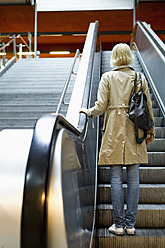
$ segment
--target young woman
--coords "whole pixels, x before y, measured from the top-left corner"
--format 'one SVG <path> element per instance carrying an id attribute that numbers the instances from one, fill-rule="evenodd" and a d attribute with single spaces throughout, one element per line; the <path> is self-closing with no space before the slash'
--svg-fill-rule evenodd
<path id="1" fill-rule="evenodd" d="M 129 118 L 128 114 L 129 106 L 129 100 L 134 88 L 135 70 L 130 66 L 133 57 L 130 49 L 127 44 L 120 43 L 120 44 L 115 45 L 112 51 L 111 61 L 111 65 L 116 67 L 110 71 L 103 74 L 99 85 L 98 94 L 98 98 L 93 108 L 85 109 L 80 109 L 80 112 L 86 113 L 88 117 L 92 118 L 100 115 L 105 112 L 103 131 L 104 132 L 99 156 L 99 165 L 110 166 L 111 178 L 111 196 L 113 208 L 113 224 L 109 229 L 109 231 L 117 235 L 124 235 L 124 229 L 128 235 L 135 235 L 135 228 L 134 228 L 136 216 L 138 210 L 139 190 L 139 165 L 141 164 L 148 163 L 148 161 L 146 145 L 154 141 L 154 128 L 150 131 L 148 133 L 146 140 L 140 145 L 136 143 L 134 131 L 134 125 Z M 123 166 L 126 166 L 127 172 L 127 207 L 125 216 L 123 216 L 124 209 L 123 184 Z M 143 90 L 147 97 L 148 102 L 147 102 L 150 114 L 153 120 L 153 115 L 151 102 L 147 83 L 143 74 L 141 72 Z M 140 90 L 139 72 L 137 79 L 138 80 L 137 89 Z M 139 129 L 140 136 L 143 137 L 143 131 Z"/>

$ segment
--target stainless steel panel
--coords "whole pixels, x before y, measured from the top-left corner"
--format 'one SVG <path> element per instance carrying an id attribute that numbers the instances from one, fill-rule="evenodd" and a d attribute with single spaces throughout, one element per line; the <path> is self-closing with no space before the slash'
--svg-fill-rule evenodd
<path id="1" fill-rule="evenodd" d="M 165 54 L 165 49 L 164 48 L 165 46 L 149 27 L 147 27 L 146 23 L 145 25 L 149 31 L 147 32 L 146 31 L 141 25 L 142 24 L 138 24 L 137 27 L 136 32 L 135 41 L 146 66 L 156 87 L 159 94 L 164 105 L 165 105 L 165 89 L 164 85 L 165 73 L 165 58 L 164 54 Z M 149 32 L 151 32 L 152 35 L 150 37 Z M 158 48 L 161 46 L 161 49 Z M 164 50 L 163 54 L 162 50 Z"/>

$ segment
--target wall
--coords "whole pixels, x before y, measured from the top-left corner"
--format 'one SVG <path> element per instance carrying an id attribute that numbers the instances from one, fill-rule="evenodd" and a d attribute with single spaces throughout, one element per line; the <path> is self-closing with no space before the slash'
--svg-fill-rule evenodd
<path id="1" fill-rule="evenodd" d="M 133 10 L 113 10 L 111 11 L 84 11 L 62 12 L 38 12 L 38 49 L 44 53 L 46 53 L 50 50 L 68 50 L 75 51 L 78 47 L 81 51 L 86 37 L 81 34 L 85 34 L 88 29 L 89 23 L 97 20 L 99 21 L 100 39 L 101 40 L 103 49 L 112 49 L 113 45 L 119 42 L 130 42 L 133 22 Z M 7 34 L 11 32 L 20 33 L 25 36 L 28 31 L 34 33 L 34 8 L 29 5 L 20 5 L 12 6 L 0 6 L 0 34 Z M 151 24 L 152 29 L 158 32 L 159 37 L 165 42 L 165 2 L 150 2 L 148 3 L 140 3 L 137 7 L 137 19 Z M 75 34 L 80 32 L 81 36 L 74 36 L 71 34 Z M 58 35 L 63 34 L 62 36 L 51 36 L 54 35 Z"/>

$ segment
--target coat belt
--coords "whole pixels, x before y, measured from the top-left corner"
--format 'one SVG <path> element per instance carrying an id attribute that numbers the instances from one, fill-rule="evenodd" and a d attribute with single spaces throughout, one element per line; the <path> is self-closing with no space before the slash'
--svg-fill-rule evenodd
<path id="1" fill-rule="evenodd" d="M 129 107 L 129 105 L 122 104 L 120 105 L 111 105 L 110 104 L 109 109 L 128 109 Z"/>

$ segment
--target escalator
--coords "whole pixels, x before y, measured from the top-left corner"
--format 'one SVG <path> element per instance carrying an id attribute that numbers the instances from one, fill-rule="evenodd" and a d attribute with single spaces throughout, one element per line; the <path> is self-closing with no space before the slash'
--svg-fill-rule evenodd
<path id="1" fill-rule="evenodd" d="M 97 163 L 99 147 L 101 142 L 102 117 L 94 119 L 94 128 L 91 120 L 87 120 L 86 115 L 77 113 L 76 109 L 93 106 L 96 99 L 98 84 L 101 74 L 110 69 L 109 62 L 111 51 L 102 52 L 98 51 L 97 36 L 98 22 L 89 24 L 90 25 L 75 83 L 71 88 L 72 96 L 67 96 L 70 102 L 67 112 L 59 112 L 63 114 L 55 114 L 55 108 L 46 111 L 44 116 L 39 119 L 34 126 L 34 121 L 29 128 L 16 125 L 14 130 L 8 125 L 0 134 L 0 159 L 0 193 L 1 197 L 0 210 L 1 227 L 0 236 L 0 246 L 11 247 L 32 248 L 49 248 L 114 247 L 155 247 L 162 248 L 165 241 L 165 224 L 164 213 L 165 209 L 164 186 L 165 171 L 164 167 L 165 155 L 165 148 L 164 105 L 157 86 L 157 82 L 152 81 L 152 71 L 146 70 L 149 66 L 143 57 L 144 49 L 138 40 L 144 29 L 140 32 L 139 28 L 143 23 L 137 24 L 134 42 L 134 64 L 135 70 L 144 72 L 150 86 L 151 97 L 153 105 L 156 128 L 156 141 L 148 147 L 149 165 L 140 167 L 140 202 L 137 220 L 137 234 L 133 237 L 117 237 L 108 233 L 107 229 L 112 223 L 112 209 L 110 195 L 110 172 L 108 167 L 98 168 Z M 83 95 L 80 89 L 83 85 Z M 127 187 L 124 183 L 124 193 Z M 160 67 L 156 66 L 158 72 Z M 19 99 L 20 96 L 13 96 Z M 45 92 L 44 87 L 41 91 Z M 126 177 L 123 182 L 126 183 Z M 52 114 L 48 114 L 50 110 Z"/>
<path id="2" fill-rule="evenodd" d="M 151 97 L 154 117 L 156 138 L 154 142 L 147 147 L 149 161 L 148 165 L 140 165 L 140 181 L 139 204 L 135 227 L 136 227 L 136 235 L 132 237 L 126 235 L 123 237 L 118 237 L 108 232 L 108 228 L 112 225 L 112 207 L 111 196 L 110 173 L 110 167 L 100 166 L 98 169 L 98 187 L 97 210 L 97 216 L 98 220 L 97 224 L 98 248 L 119 247 L 125 248 L 138 247 L 163 247 L 165 240 L 165 219 L 164 217 L 165 205 L 165 136 L 164 131 L 165 127 L 164 116 L 154 94 L 150 84 L 149 85 L 150 95 Z M 133 51 L 133 66 L 136 72 L 137 71 L 143 72 L 147 79 L 148 75 L 139 60 L 139 55 L 137 51 Z M 102 72 L 110 70 L 109 59 L 110 61 L 111 51 L 104 51 L 102 54 Z M 127 190 L 126 181 L 127 183 L 126 174 L 126 167 L 124 170 L 124 182 L 123 186 L 124 192 L 124 200 L 125 204 L 124 211 L 126 210 L 126 200 Z"/>

